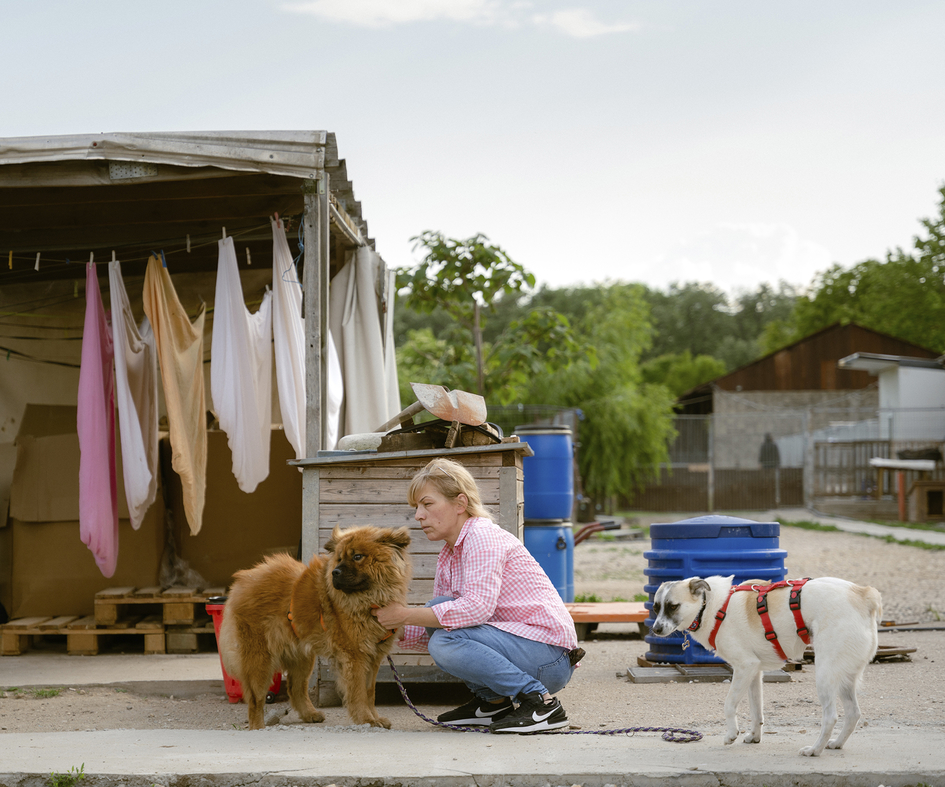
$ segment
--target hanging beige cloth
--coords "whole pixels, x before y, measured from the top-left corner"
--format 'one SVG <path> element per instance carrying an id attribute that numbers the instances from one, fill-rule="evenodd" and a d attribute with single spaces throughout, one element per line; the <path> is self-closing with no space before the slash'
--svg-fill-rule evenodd
<path id="1" fill-rule="evenodd" d="M 206 487 L 207 446 L 206 406 L 203 367 L 204 306 L 192 324 L 180 303 L 168 272 L 153 254 L 149 259 L 144 281 L 143 306 L 155 335 L 168 420 L 173 469 L 181 477 L 184 510 L 192 535 L 196 535 L 201 529 Z"/>

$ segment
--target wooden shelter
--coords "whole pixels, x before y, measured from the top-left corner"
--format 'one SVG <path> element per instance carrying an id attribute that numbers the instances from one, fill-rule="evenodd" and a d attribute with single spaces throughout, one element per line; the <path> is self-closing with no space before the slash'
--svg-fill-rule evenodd
<path id="1" fill-rule="evenodd" d="M 119 259 L 125 281 L 143 278 L 149 256 L 163 254 L 183 306 L 191 315 L 213 300 L 221 232 L 234 238 L 245 303 L 256 304 L 272 281 L 273 235 L 269 218 L 276 214 L 285 221 L 290 247 L 298 246 L 297 268 L 303 295 L 306 356 L 305 456 L 315 457 L 326 444 L 328 359 L 329 281 L 346 266 L 356 250 L 374 247 L 343 160 L 339 158 L 335 135 L 326 131 L 118 133 L 0 139 L 0 350 L 7 365 L 0 374 L 0 529 L 5 522 L 15 455 L 14 444 L 26 404 L 75 405 L 85 302 L 86 263 Z M 302 505 L 303 558 L 309 558 L 317 547 L 317 536 L 308 526 L 316 517 Z M 388 280 L 379 274 L 375 285 L 383 301 Z M 141 296 L 129 289 L 135 311 L 141 313 Z M 6 554 L 0 562 L 0 585 L 9 566 Z"/>

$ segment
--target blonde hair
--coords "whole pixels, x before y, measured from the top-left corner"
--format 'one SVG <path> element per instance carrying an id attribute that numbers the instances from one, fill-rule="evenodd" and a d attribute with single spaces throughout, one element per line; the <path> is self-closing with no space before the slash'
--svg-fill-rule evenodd
<path id="1" fill-rule="evenodd" d="M 441 458 L 432 459 L 422 470 L 416 473 L 411 481 L 408 491 L 408 502 L 413 507 L 417 506 L 421 491 L 428 483 L 449 500 L 455 500 L 461 493 L 467 497 L 466 513 L 471 517 L 491 518 L 489 512 L 484 508 L 476 481 L 464 466 L 452 460 Z"/>

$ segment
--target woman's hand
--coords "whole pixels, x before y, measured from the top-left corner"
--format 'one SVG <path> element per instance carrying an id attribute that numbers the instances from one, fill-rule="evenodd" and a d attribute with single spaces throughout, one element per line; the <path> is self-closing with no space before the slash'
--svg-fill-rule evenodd
<path id="1" fill-rule="evenodd" d="M 409 610 L 408 606 L 395 602 L 384 607 L 372 609 L 372 613 L 383 627 L 389 629 L 394 629 L 406 623 L 407 614 Z"/>
<path id="2" fill-rule="evenodd" d="M 402 625 L 414 625 L 427 627 L 440 628 L 441 626 L 432 609 L 425 607 L 411 607 L 395 602 L 383 607 L 372 609 L 372 614 L 384 628 L 393 630 Z"/>

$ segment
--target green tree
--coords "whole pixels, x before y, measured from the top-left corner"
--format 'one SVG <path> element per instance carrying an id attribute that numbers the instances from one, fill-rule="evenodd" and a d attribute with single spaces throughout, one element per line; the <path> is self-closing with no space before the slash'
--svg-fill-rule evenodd
<path id="1" fill-rule="evenodd" d="M 530 393 L 530 401 L 581 409 L 585 417 L 581 424 L 579 466 L 585 492 L 592 500 L 605 506 L 611 497 L 642 487 L 668 457 L 668 443 L 674 436 L 672 405 L 674 398 L 666 386 L 644 382 L 639 361 L 653 339 L 647 304 L 642 285 L 611 285 L 600 288 L 585 317 L 575 329 L 586 342 L 597 349 L 599 363 L 593 364 L 589 360 L 579 361 L 567 370 L 559 370 L 534 381 Z"/>
<path id="2" fill-rule="evenodd" d="M 487 237 L 481 234 L 462 240 L 447 238 L 438 232 L 426 231 L 412 239 L 415 249 L 423 248 L 423 259 L 415 268 L 398 270 L 397 288 L 408 288 L 407 305 L 419 311 L 429 313 L 440 307 L 471 333 L 475 355 L 478 393 L 483 394 L 485 389 L 485 370 L 482 340 L 482 312 L 493 308 L 493 301 L 500 295 L 515 296 L 534 286 L 534 276 L 509 257 L 504 250 L 489 243 Z"/>
<path id="3" fill-rule="evenodd" d="M 642 381 L 652 384 L 660 384 L 669 389 L 673 396 L 677 397 L 701 384 L 726 374 L 726 365 L 722 360 L 708 355 L 694 356 L 687 350 L 682 353 L 663 355 L 645 362 L 641 365 Z"/>
<path id="4" fill-rule="evenodd" d="M 835 323 L 855 323 L 940 352 L 945 350 L 945 186 L 940 191 L 939 216 L 920 221 L 927 233 L 924 237 L 916 237 L 912 254 L 899 249 L 888 252 L 884 261 L 868 259 L 846 269 L 836 264 L 815 277 L 808 296 L 799 297 L 790 318 L 769 325 L 763 337 L 763 351 L 771 352 Z"/>
<path id="5" fill-rule="evenodd" d="M 492 402 L 504 404 L 520 400 L 532 378 L 546 373 L 550 369 L 567 368 L 576 357 L 595 359 L 594 348 L 579 344 L 574 338 L 568 319 L 549 308 L 505 308 L 509 322 L 487 342 L 485 314 L 517 302 L 534 283 L 534 277 L 481 234 L 461 241 L 428 231 L 414 240 L 426 250 L 424 260 L 414 268 L 398 270 L 398 286 L 407 289 L 402 302 L 407 308 L 430 315 L 449 315 L 449 321 L 438 320 L 439 331 L 410 329 L 398 347 L 398 363 L 402 387 L 419 380 L 478 392 Z"/>

